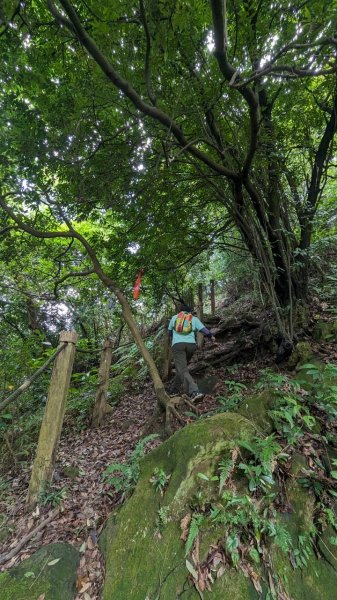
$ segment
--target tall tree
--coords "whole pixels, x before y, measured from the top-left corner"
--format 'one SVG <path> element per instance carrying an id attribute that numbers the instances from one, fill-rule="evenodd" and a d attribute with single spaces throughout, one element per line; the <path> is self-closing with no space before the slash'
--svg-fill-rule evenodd
<path id="1" fill-rule="evenodd" d="M 18 7 L 4 21 L 1 39 L 6 49 L 3 73 L 5 85 L 4 108 L 9 120 L 2 125 L 3 137 L 1 152 L 5 160 L 3 194 L 14 193 L 20 208 L 19 198 L 25 197 L 24 206 L 38 207 L 42 200 L 59 221 L 89 217 L 109 230 L 105 239 L 102 231 L 90 239 L 91 248 L 99 248 L 101 260 L 118 280 L 118 265 L 127 243 L 147 239 L 150 249 L 158 242 L 158 230 L 165 235 L 159 255 L 172 254 L 172 246 L 188 254 L 203 227 L 211 243 L 212 216 L 220 222 L 215 234 L 234 223 L 251 254 L 259 264 L 266 289 L 273 304 L 280 332 L 292 339 L 296 304 L 307 299 L 310 247 L 314 218 L 331 165 L 336 124 L 336 19 L 333 3 L 312 0 L 306 3 L 262 0 L 240 3 L 217 0 L 192 2 L 169 0 L 160 4 L 151 1 L 98 3 L 50 0 Z M 2 198 L 3 210 L 10 211 L 10 197 Z M 189 221 L 188 230 L 181 224 Z M 173 235 L 166 236 L 168 226 Z"/>

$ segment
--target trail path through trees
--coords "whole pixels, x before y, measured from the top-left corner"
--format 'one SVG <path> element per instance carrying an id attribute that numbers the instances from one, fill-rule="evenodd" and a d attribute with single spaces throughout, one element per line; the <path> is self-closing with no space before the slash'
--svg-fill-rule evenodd
<path id="1" fill-rule="evenodd" d="M 77 600 L 99 600 L 104 573 L 104 565 L 97 541 L 106 519 L 120 501 L 120 495 L 116 494 L 102 479 L 102 474 L 109 464 L 117 462 L 126 462 L 137 442 L 144 434 L 144 427 L 153 414 L 157 401 L 150 383 L 146 383 L 139 394 L 131 389 L 126 393 L 103 427 L 76 432 L 69 422 L 62 435 L 56 465 L 52 492 L 66 488 L 66 495 L 56 516 L 47 526 L 34 537 L 9 561 L 1 566 L 1 570 L 5 570 L 21 562 L 42 546 L 55 541 L 68 542 L 81 550 L 81 561 L 77 576 Z M 12 530 L 10 537 L 0 545 L 0 555 L 8 554 L 33 529 L 53 511 L 49 504 L 36 512 L 26 512 L 25 500 L 30 473 L 27 469 L 19 475 L 8 473 L 7 477 L 12 489 L 8 498 L 0 497 L 0 513 L 7 515 L 7 522 L 0 524 L 0 532 L 8 528 Z M 218 382 L 212 395 L 207 395 L 197 407 L 201 415 L 220 407 L 215 397 L 229 395 L 225 381 L 231 379 L 249 386 L 257 380 L 260 369 L 272 366 L 273 360 L 270 355 L 267 359 L 252 360 L 243 364 L 233 373 L 225 367 L 215 369 L 209 368 L 206 375 L 217 376 Z M 322 359 L 327 362 L 336 360 L 333 345 L 324 344 L 321 349 L 323 354 Z M 159 438 L 148 445 L 147 451 L 162 442 Z M 186 423 L 193 418 L 185 415 Z M 321 351 L 318 343 L 314 351 Z M 176 422 L 176 429 L 181 428 L 180 424 Z"/>

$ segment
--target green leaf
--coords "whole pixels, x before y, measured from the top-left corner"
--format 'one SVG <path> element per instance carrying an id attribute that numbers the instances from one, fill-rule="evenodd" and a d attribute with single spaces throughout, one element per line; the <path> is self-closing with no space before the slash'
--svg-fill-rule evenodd
<path id="1" fill-rule="evenodd" d="M 61 558 L 57 558 L 55 559 L 54 559 L 46 564 L 49 566 L 52 566 L 56 564 L 60 561 Z"/>
<path id="2" fill-rule="evenodd" d="M 206 480 L 204 481 L 209 481 L 209 478 L 204 474 L 200 472 L 196 474 L 198 475 L 197 476 L 201 479 Z"/>
<path id="3" fill-rule="evenodd" d="M 194 567 L 193 566 L 187 558 L 186 561 L 186 567 L 191 574 L 195 581 L 198 581 L 198 574 Z"/>
<path id="4" fill-rule="evenodd" d="M 252 548 L 249 553 L 249 555 L 256 564 L 259 564 L 261 561 L 259 553 L 256 548 Z"/>

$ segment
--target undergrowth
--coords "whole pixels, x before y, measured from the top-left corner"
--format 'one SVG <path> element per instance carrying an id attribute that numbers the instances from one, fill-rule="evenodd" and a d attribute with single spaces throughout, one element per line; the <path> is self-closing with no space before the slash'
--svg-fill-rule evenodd
<path id="1" fill-rule="evenodd" d="M 337 546 L 337 519 L 331 503 L 337 496 L 337 459 L 332 459 L 326 469 L 320 456 L 327 456 L 326 448 L 330 440 L 337 442 L 335 423 L 337 416 L 337 366 L 333 364 L 319 365 L 309 363 L 302 366 L 294 379 L 268 370 L 263 372 L 263 378 L 256 386 L 257 390 L 270 389 L 273 399 L 273 407 L 267 412 L 275 432 L 265 437 L 258 435 L 249 441 L 238 441 L 233 445 L 230 456 L 222 457 L 212 476 L 198 473 L 198 478 L 210 489 L 197 492 L 192 502 L 188 528 L 182 533 L 185 541 L 186 566 L 199 593 L 206 589 L 211 590 L 212 569 L 221 576 L 225 563 L 241 569 L 250 576 L 257 591 L 261 592 L 260 576 L 254 579 L 251 575 L 256 565 L 263 565 L 262 572 L 268 572 L 268 557 L 270 545 L 275 545 L 287 556 L 294 570 L 306 567 L 328 525 L 334 533 L 329 536 L 329 543 Z M 303 469 L 297 482 L 311 491 L 316 499 L 314 520 L 308 530 L 303 530 L 293 539 L 283 522 L 282 512 L 289 510 L 284 503 L 286 495 L 284 489 L 295 453 L 302 453 L 303 447 L 309 459 L 309 469 Z M 205 562 L 199 563 L 196 559 L 200 533 L 213 528 L 217 533 Z M 220 398 L 221 409 L 227 409 L 238 400 L 235 394 L 243 392 L 241 386 L 234 388 L 234 397 Z M 269 590 L 269 597 L 273 598 L 279 584 L 274 580 L 273 586 L 276 590 Z M 216 566 L 211 562 L 216 554 Z"/>
<path id="2" fill-rule="evenodd" d="M 103 481 L 113 488 L 116 493 L 121 492 L 123 500 L 130 496 L 139 479 L 140 471 L 140 461 L 144 454 L 146 445 L 159 437 L 157 434 L 151 434 L 141 439 L 136 445 L 127 462 L 125 463 L 112 463 L 106 468 L 103 474 Z"/>

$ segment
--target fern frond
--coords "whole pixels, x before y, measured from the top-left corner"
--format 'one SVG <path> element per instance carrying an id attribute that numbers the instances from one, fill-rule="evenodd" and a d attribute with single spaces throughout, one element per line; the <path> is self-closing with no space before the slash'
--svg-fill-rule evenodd
<path id="1" fill-rule="evenodd" d="M 189 530 L 188 536 L 186 541 L 185 552 L 185 556 L 188 556 L 187 555 L 191 549 L 196 538 L 198 536 L 199 530 L 201 526 L 205 519 L 204 515 L 199 514 L 197 515 L 193 515 L 190 525 Z"/>

